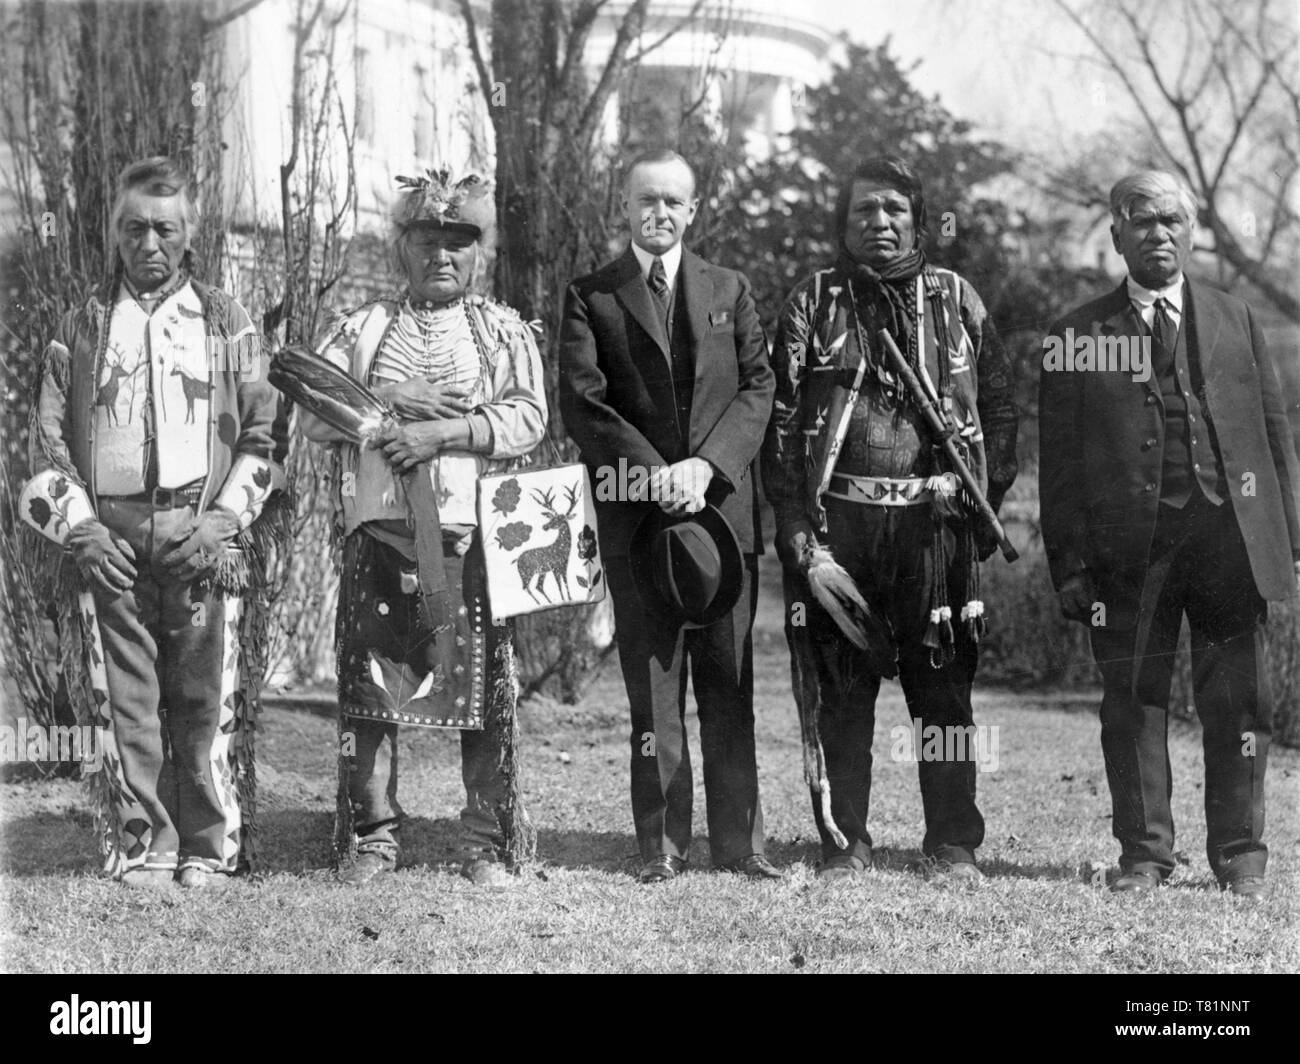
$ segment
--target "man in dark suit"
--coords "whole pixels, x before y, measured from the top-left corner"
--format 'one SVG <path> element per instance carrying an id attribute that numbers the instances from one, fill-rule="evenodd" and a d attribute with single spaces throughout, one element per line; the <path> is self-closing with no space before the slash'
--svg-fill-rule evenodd
<path id="1" fill-rule="evenodd" d="M 624 255 L 571 285 L 567 293 L 561 344 L 560 406 L 565 425 L 593 475 L 602 546 L 614 608 L 619 653 L 631 710 L 631 796 L 644 882 L 668 881 L 685 868 L 691 838 L 692 780 L 684 723 L 687 659 L 698 704 L 711 853 L 714 865 L 759 878 L 780 877 L 765 856 L 755 757 L 751 629 L 757 598 L 757 554 L 763 550 L 753 468 L 772 405 L 774 379 L 748 282 L 740 273 L 708 264 L 680 243 L 698 208 L 693 171 L 676 152 L 654 152 L 636 158 L 625 173 L 623 204 L 633 239 Z M 639 598 L 629 564 L 629 542 L 638 524 L 658 506 L 672 516 L 696 513 L 707 503 L 716 506 L 735 532 L 745 558 L 740 599 L 726 616 L 702 628 L 685 628 Z"/>
<path id="2" fill-rule="evenodd" d="M 1222 889 L 1256 900 L 1264 894 L 1264 779 L 1272 710 L 1261 654 L 1261 628 L 1267 601 L 1292 595 L 1300 572 L 1300 465 L 1259 321 L 1241 300 L 1183 277 L 1196 217 L 1196 201 L 1177 177 L 1148 170 L 1122 179 L 1111 191 L 1112 237 L 1130 272 L 1120 288 L 1058 321 L 1045 341 L 1040 397 L 1040 487 L 1043 539 L 1064 615 L 1091 626 L 1093 654 L 1103 675 L 1102 744 L 1112 797 L 1114 834 L 1121 843 L 1120 873 L 1112 890 L 1139 891 L 1156 888 L 1175 869 L 1170 770 L 1166 745 L 1167 715 L 1175 648 L 1184 614 L 1190 624 L 1196 708 L 1203 727 L 1208 858 Z"/>

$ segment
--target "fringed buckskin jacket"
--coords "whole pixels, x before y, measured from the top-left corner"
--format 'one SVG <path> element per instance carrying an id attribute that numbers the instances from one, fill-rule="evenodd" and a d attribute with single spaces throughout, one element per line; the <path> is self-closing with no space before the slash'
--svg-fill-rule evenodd
<path id="1" fill-rule="evenodd" d="M 479 356 L 479 378 L 472 391 L 471 440 L 490 440 L 490 448 L 442 451 L 434 460 L 440 517 L 443 522 L 476 524 L 477 478 L 528 465 L 528 457 L 545 437 L 548 416 L 542 361 L 537 347 L 535 325 L 523 321 L 513 308 L 480 295 L 468 295 L 460 302 Z M 364 384 L 371 384 L 371 369 L 408 300 L 404 297 L 376 299 L 353 311 L 333 316 L 322 331 L 316 352 Z M 386 491 L 401 494 L 399 485 L 380 456 L 371 470 L 379 483 L 360 485 L 355 493 L 341 490 L 346 478 L 362 476 L 362 450 L 351 443 L 340 443 L 340 465 L 335 482 L 335 513 L 343 534 L 351 534 L 361 522 L 375 516 L 360 513 L 359 499 Z M 304 409 L 299 422 L 306 437 L 321 443 L 339 442 L 336 433 Z"/>
<path id="2" fill-rule="evenodd" d="M 221 290 L 190 279 L 189 283 L 201 307 L 208 359 L 208 470 L 198 508 L 199 513 L 220 504 L 238 516 L 242 533 L 234 546 L 249 548 L 255 538 L 251 530 L 272 491 L 281 485 L 280 463 L 287 447 L 286 425 L 277 393 L 267 381 L 267 362 L 260 339 L 242 305 Z M 38 396 L 32 412 L 29 457 L 33 482 L 50 471 L 62 474 L 69 482 L 49 517 L 53 525 L 37 529 L 49 539 L 61 540 L 60 518 L 69 526 L 98 510 L 95 449 L 96 406 L 114 294 L 92 298 L 63 316 L 53 340 L 46 346 L 38 379 Z M 249 575 L 249 560 L 243 550 L 228 552 L 213 581 L 227 590 L 242 591 Z"/>
<path id="3" fill-rule="evenodd" d="M 162 323 L 174 351 L 194 351 L 186 369 L 207 365 L 206 472 L 198 512 L 221 504 L 237 516 L 241 532 L 207 580 L 227 598 L 227 636 L 237 649 L 224 661 L 220 716 L 220 743 L 214 747 L 214 770 L 238 789 L 239 863 L 253 868 L 256 860 L 256 782 L 252 718 L 256 717 L 267 652 L 267 606 L 256 591 L 265 579 L 272 547 L 285 539 L 291 506 L 283 494 L 270 498 L 283 481 L 281 466 L 287 446 L 285 411 L 269 381 L 263 346 L 245 310 L 226 293 L 192 280 L 175 294 L 180 298 L 171 310 L 165 301 L 154 313 L 177 316 Z M 31 417 L 29 443 L 30 479 L 20 498 L 22 517 L 40 535 L 26 541 L 32 566 L 47 581 L 58 618 L 60 662 L 78 721 L 96 726 L 103 738 L 102 766 L 88 775 L 105 872 L 118 876 L 129 866 L 120 810 L 132 800 L 117 747 L 103 648 L 92 594 L 68 553 L 50 554 L 65 542 L 72 526 L 98 513 L 95 429 L 115 290 L 67 312 L 43 354 Z M 203 353 L 197 351 L 201 326 Z"/>
<path id="4" fill-rule="evenodd" d="M 851 308 L 849 276 L 837 265 L 817 272 L 794 288 L 780 315 L 771 359 L 777 377 L 774 408 L 762 453 L 764 489 L 775 511 L 777 552 L 787 565 L 793 564 L 795 537 L 825 534 L 826 526 L 821 496 L 833 467 L 836 429 L 843 417 L 862 352 L 858 338 L 866 345 L 869 374 L 885 362 L 868 312 Z M 995 511 L 1017 475 L 1014 369 L 980 298 L 970 284 L 951 270 L 926 266 L 913 287 L 923 339 L 925 372 L 935 385 L 969 455 L 971 470 Z M 861 278 L 852 279 L 860 305 L 866 303 L 869 295 Z M 993 550 L 992 540 L 980 538 L 982 556 Z"/>

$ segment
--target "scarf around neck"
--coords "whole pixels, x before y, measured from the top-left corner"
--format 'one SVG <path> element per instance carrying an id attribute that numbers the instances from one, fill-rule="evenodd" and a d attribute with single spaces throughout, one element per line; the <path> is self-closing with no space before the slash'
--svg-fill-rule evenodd
<path id="1" fill-rule="evenodd" d="M 913 282 L 926 266 L 925 253 L 918 247 L 892 260 L 879 269 L 861 263 L 842 251 L 837 264 L 838 269 L 853 283 L 855 293 L 864 300 L 872 310 L 872 316 L 889 331 L 904 352 L 910 356 L 915 329 L 914 317 L 915 309 L 911 294 Z"/>

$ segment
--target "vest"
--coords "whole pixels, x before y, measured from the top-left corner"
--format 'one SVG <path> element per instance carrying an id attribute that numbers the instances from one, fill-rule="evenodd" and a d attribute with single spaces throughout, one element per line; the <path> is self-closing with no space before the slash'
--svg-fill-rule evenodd
<path id="1" fill-rule="evenodd" d="M 689 456 L 691 414 L 695 370 L 690 333 L 682 287 L 685 282 L 685 271 L 679 270 L 677 281 L 671 296 L 666 323 L 670 344 L 671 360 L 678 445 L 676 454 L 670 459 L 674 462 L 682 460 Z"/>
<path id="2" fill-rule="evenodd" d="M 1226 496 L 1226 486 L 1216 440 L 1199 395 L 1203 389 L 1198 354 L 1189 350 L 1189 335 L 1195 331 L 1190 321 L 1190 303 L 1185 299 L 1182 317 L 1173 352 L 1162 350 L 1152 334 L 1152 361 L 1164 408 L 1164 443 L 1162 455 L 1161 503 L 1182 509 L 1198 490 L 1214 505 L 1220 505 Z"/>

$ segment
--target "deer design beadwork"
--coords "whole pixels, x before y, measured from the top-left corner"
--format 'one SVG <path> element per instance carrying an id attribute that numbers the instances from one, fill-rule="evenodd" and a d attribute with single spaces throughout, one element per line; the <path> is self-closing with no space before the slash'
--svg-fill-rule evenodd
<path id="1" fill-rule="evenodd" d="M 543 587 L 547 574 L 554 575 L 560 596 L 566 600 L 570 598 L 567 571 L 571 549 L 571 534 L 569 526 L 577 506 L 578 491 L 576 486 L 564 488 L 569 505 L 563 514 L 554 507 L 554 491 L 532 492 L 533 497 L 541 506 L 547 517 L 542 529 L 557 531 L 556 539 L 552 543 L 524 551 L 515 561 L 519 571 L 523 588 L 535 601 L 539 601 L 530 583 L 537 576 L 536 590 L 547 603 L 551 602 Z"/>
<path id="2" fill-rule="evenodd" d="M 184 395 L 186 402 L 186 413 L 185 424 L 194 424 L 195 417 L 194 400 L 207 397 L 209 381 L 194 376 L 184 371 L 178 363 L 171 369 L 171 376 L 180 375 Z"/>
<path id="3" fill-rule="evenodd" d="M 105 364 L 110 374 L 107 380 L 100 385 L 96 396 L 95 405 L 105 407 L 106 424 L 120 425 L 120 420 L 116 407 L 117 399 L 122 379 L 129 375 L 128 370 L 124 368 L 120 360 L 117 364 L 109 363 Z"/>

